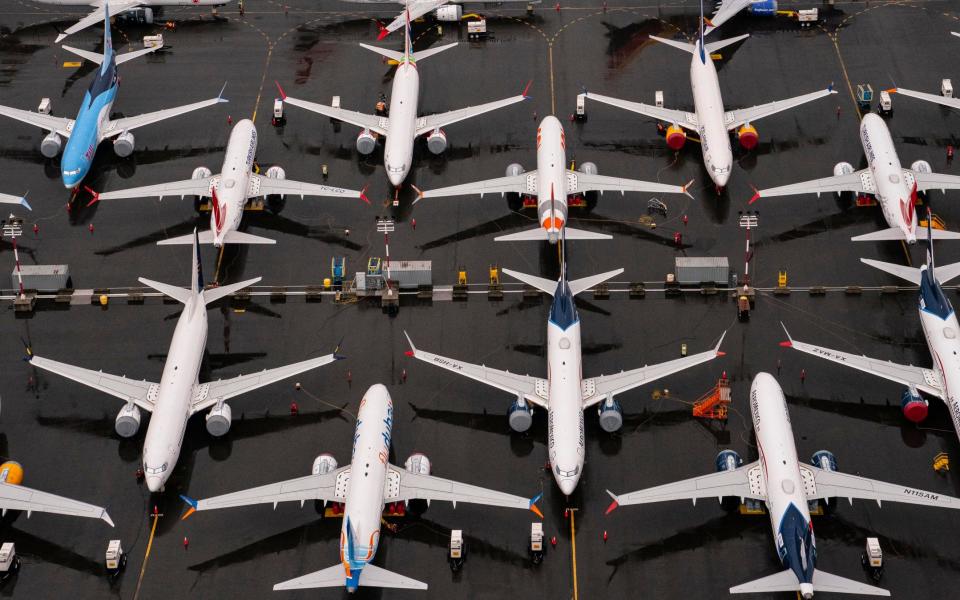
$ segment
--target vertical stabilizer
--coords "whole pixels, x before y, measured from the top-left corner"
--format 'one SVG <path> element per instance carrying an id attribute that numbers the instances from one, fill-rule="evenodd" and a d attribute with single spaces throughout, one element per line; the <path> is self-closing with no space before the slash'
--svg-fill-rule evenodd
<path id="1" fill-rule="evenodd" d="M 404 59 L 408 62 L 410 62 L 413 54 L 412 47 L 412 33 L 409 9 L 405 9 L 405 25 L 404 30 L 405 34 L 404 45 Z"/>
<path id="2" fill-rule="evenodd" d="M 102 71 L 106 69 L 114 60 L 114 53 L 112 44 L 110 18 L 109 1 L 105 0 L 104 5 L 104 36 L 103 51 L 104 59 L 101 68 Z"/>
<path id="3" fill-rule="evenodd" d="M 702 64 L 706 64 L 706 57 L 704 35 L 705 37 L 704 28 L 705 22 L 703 6 L 703 0 L 700 0 L 700 14 L 698 36 L 699 42 L 697 51 Z"/>
<path id="4" fill-rule="evenodd" d="M 191 291 L 195 295 L 203 291 L 204 285 L 202 270 L 202 264 L 200 254 L 200 249 L 198 233 L 195 227 L 193 238 L 192 268 Z"/>

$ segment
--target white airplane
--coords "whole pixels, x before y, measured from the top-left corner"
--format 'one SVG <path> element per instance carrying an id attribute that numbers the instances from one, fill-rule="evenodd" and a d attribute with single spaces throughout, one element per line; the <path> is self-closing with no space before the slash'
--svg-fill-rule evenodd
<path id="1" fill-rule="evenodd" d="M 470 503 L 532 510 L 542 518 L 537 502 L 541 495 L 530 499 L 437 477 L 430 475 L 430 461 L 425 455 L 417 453 L 410 456 L 402 468 L 389 463 L 389 458 L 393 417 L 393 402 L 385 386 L 376 383 L 368 389 L 359 406 L 350 465 L 339 467 L 335 458 L 328 454 L 321 454 L 314 460 L 311 475 L 201 500 L 180 496 L 190 507 L 183 519 L 196 511 L 262 504 L 277 504 L 283 501 L 299 501 L 302 507 L 307 500 L 344 503 L 344 508 L 340 542 L 340 564 L 274 585 L 274 590 L 285 590 L 344 586 L 353 593 L 359 586 L 414 589 L 426 589 L 428 585 L 371 564 L 379 546 L 382 515 L 385 504 L 418 499 L 427 501 L 436 500 Z"/>
<path id="2" fill-rule="evenodd" d="M 711 18 L 707 20 L 704 35 L 707 35 L 740 12 L 746 9 L 752 14 L 763 16 L 775 16 L 778 8 L 778 0 L 720 0 L 717 4 L 717 9 Z"/>
<path id="3" fill-rule="evenodd" d="M 98 201 L 131 198 L 177 196 L 193 195 L 199 197 L 212 196 L 211 229 L 199 234 L 199 241 L 219 247 L 226 243 L 261 244 L 275 244 L 274 240 L 238 231 L 248 198 L 277 195 L 320 196 L 344 198 L 359 198 L 368 202 L 363 191 L 356 191 L 319 184 L 304 183 L 287 179 L 284 169 L 278 166 L 270 167 L 263 176 L 252 172 L 257 146 L 257 131 L 252 121 L 244 118 L 235 124 L 228 141 L 220 174 L 212 175 L 210 169 L 201 166 L 194 169 L 191 179 L 95 194 L 91 204 Z M 193 242 L 194 234 L 159 241 L 157 245 L 188 244 Z"/>
<path id="4" fill-rule="evenodd" d="M 393 80 L 388 116 L 371 115 L 289 97 L 278 84 L 278 89 L 282 100 L 289 105 L 300 107 L 362 128 L 356 142 L 357 152 L 366 155 L 371 153 L 376 149 L 378 135 L 387 136 L 384 148 L 384 162 L 389 180 L 398 190 L 411 169 L 415 138 L 425 135 L 429 152 L 440 155 L 447 147 L 447 137 L 442 127 L 526 100 L 529 84 L 522 94 L 493 102 L 432 115 L 418 117 L 420 79 L 416 62 L 457 46 L 456 42 L 413 53 L 409 23 L 405 29 L 404 52 L 398 52 L 360 43 L 362 47 L 382 55 L 398 63 Z"/>
<path id="5" fill-rule="evenodd" d="M 905 417 L 914 422 L 921 422 L 928 413 L 928 402 L 919 392 L 938 397 L 946 403 L 956 430 L 960 433 L 960 397 L 955 395 L 960 388 L 960 341 L 957 336 L 960 329 L 956 314 L 941 285 L 960 275 L 960 262 L 935 268 L 932 247 L 928 252 L 927 264 L 918 269 L 869 259 L 860 259 L 864 263 L 919 285 L 919 315 L 921 324 L 933 362 L 933 368 L 915 367 L 843 352 L 796 341 L 787 333 L 788 339 L 782 345 L 905 385 L 901 405 Z"/>
<path id="6" fill-rule="evenodd" d="M 37 356 L 29 356 L 32 365 L 117 397 L 126 403 L 115 419 L 115 430 L 120 437 L 129 438 L 136 434 L 140 426 L 142 409 L 152 414 L 144 441 L 142 465 L 148 489 L 152 492 L 162 491 L 178 460 L 188 419 L 194 414 L 210 408 L 205 418 L 207 431 L 215 437 L 226 435 L 231 425 L 232 411 L 226 400 L 286 378 L 333 362 L 343 357 L 335 353 L 281 367 L 202 384 L 197 381 L 206 345 L 208 325 L 206 313 L 207 305 L 260 281 L 260 277 L 237 283 L 204 290 L 198 242 L 195 237 L 191 288 L 187 289 L 143 278 L 138 281 L 184 304 L 168 352 L 160 383 L 134 379 L 78 367 Z"/>
<path id="7" fill-rule="evenodd" d="M 161 9 L 165 7 L 188 6 L 209 6 L 214 7 L 223 6 L 232 0 L 109 0 L 109 7 L 112 14 L 116 15 L 130 11 L 148 9 Z M 68 36 L 91 26 L 105 19 L 108 0 L 35 0 L 43 4 L 63 6 L 89 6 L 95 8 L 91 13 L 58 35 L 54 43 L 58 43 Z"/>
<path id="8" fill-rule="evenodd" d="M 99 144 L 106 139 L 113 139 L 113 150 L 118 157 L 126 157 L 133 153 L 135 145 L 133 129 L 158 122 L 196 110 L 228 101 L 222 98 L 223 91 L 215 98 L 178 107 L 115 120 L 110 118 L 112 107 L 117 95 L 120 81 L 116 65 L 159 49 L 155 47 L 129 52 L 119 56 L 113 52 L 107 7 L 104 3 L 104 9 L 98 16 L 104 20 L 104 55 L 66 46 L 63 48 L 101 66 L 90 85 L 75 119 L 69 119 L 0 105 L 0 115 L 33 125 L 49 132 L 41 143 L 41 152 L 45 158 L 54 158 L 63 150 L 61 161 L 62 182 L 67 189 L 75 189 L 88 173 Z"/>
<path id="9" fill-rule="evenodd" d="M 395 18 L 386 26 L 382 25 L 377 40 L 382 40 L 390 34 L 404 26 L 407 12 L 411 21 L 421 18 L 432 12 L 435 19 L 442 22 L 460 22 L 463 16 L 463 4 L 491 4 L 482 0 L 473 1 L 469 0 L 344 0 L 351 3 L 370 4 L 399 4 L 405 7 L 406 12 L 402 13 Z M 518 4 L 540 4 L 542 0 L 494 0 L 499 4 L 503 3 Z"/>
<path id="10" fill-rule="evenodd" d="M 565 134 L 562 124 L 555 116 L 546 116 L 537 130 L 537 167 L 535 172 L 526 173 L 521 165 L 513 163 L 507 167 L 506 177 L 423 191 L 416 188 L 420 199 L 460 195 L 497 193 L 536 196 L 540 227 L 524 232 L 496 237 L 495 241 L 546 240 L 555 244 L 564 230 L 567 239 L 611 239 L 610 235 L 596 233 L 565 227 L 568 211 L 568 197 L 595 191 L 618 191 L 622 194 L 628 191 L 659 193 L 681 193 L 689 195 L 687 190 L 692 181 L 684 186 L 678 186 L 598 175 L 596 165 L 591 162 L 582 162 L 578 170 L 566 169 Z"/>
<path id="11" fill-rule="evenodd" d="M 690 79 L 694 102 L 694 113 L 670 109 L 584 92 L 581 96 L 660 120 L 671 124 L 666 130 L 666 143 L 672 150 L 680 150 L 687 140 L 685 129 L 695 132 L 698 136 L 706 169 L 718 190 L 726 186 L 731 174 L 733 159 L 729 132 L 734 130 L 742 147 L 748 150 L 755 148 L 760 137 L 753 123 L 761 118 L 837 93 L 830 88 L 784 100 L 776 101 L 743 109 L 725 110 L 716 69 L 710 55 L 723 48 L 747 38 L 749 34 L 710 43 L 704 43 L 703 9 L 701 4 L 701 17 L 699 37 L 696 45 L 652 36 L 650 38 L 691 53 Z"/>
<path id="12" fill-rule="evenodd" d="M 716 473 L 620 495 L 607 491 L 613 499 L 607 513 L 620 506 L 677 500 L 708 498 L 736 497 L 763 501 L 769 515 L 776 550 L 785 571 L 730 588 L 730 593 L 765 593 L 797 591 L 806 600 L 814 597 L 814 591 L 887 596 L 889 591 L 816 570 L 817 551 L 808 502 L 846 497 L 851 504 L 854 498 L 887 502 L 899 502 L 956 509 L 960 508 L 960 500 L 944 495 L 838 472 L 834 455 L 824 449 L 812 455 L 812 466 L 801 464 L 798 459 L 788 409 L 781 387 L 772 375 L 761 372 L 754 378 L 750 393 L 750 406 L 760 459 L 746 466 L 734 450 L 723 450 L 718 456 Z"/>
<path id="13" fill-rule="evenodd" d="M 563 493 L 568 496 L 575 490 L 583 470 L 585 448 L 583 411 L 596 405 L 601 427 L 608 432 L 617 431 L 622 425 L 622 410 L 615 396 L 632 389 L 723 355 L 719 350 L 723 335 L 714 349 L 694 355 L 618 373 L 583 379 L 579 317 L 574 302 L 574 296 L 622 273 L 621 269 L 567 282 L 565 262 L 561 256 L 561 277 L 557 282 L 505 269 L 504 273 L 553 296 L 547 329 L 548 380 L 502 371 L 441 356 L 417 349 L 406 335 L 411 348 L 407 355 L 510 393 L 516 398 L 508 411 L 509 426 L 516 432 L 526 431 L 532 425 L 533 405 L 548 411 L 548 453 L 555 480 Z"/>
<path id="14" fill-rule="evenodd" d="M 960 176 L 934 173 L 929 163 L 923 160 L 915 161 L 908 170 L 902 167 L 885 121 L 876 114 L 868 113 L 862 119 L 860 127 L 860 138 L 868 164 L 868 168 L 856 171 L 849 162 L 840 162 L 834 168 L 834 176 L 815 180 L 756 191 L 750 203 L 762 198 L 808 193 L 850 192 L 872 194 L 881 206 L 885 219 L 891 228 L 850 238 L 854 241 L 906 240 L 910 245 L 926 235 L 926 231 L 918 228 L 915 206 L 917 192 L 932 189 L 960 189 Z M 941 230 L 932 230 L 933 239 L 960 239 L 960 233 Z"/>
<path id="15" fill-rule="evenodd" d="M 0 464 L 0 515 L 5 516 L 8 510 L 26 511 L 28 519 L 33 512 L 42 512 L 81 517 L 96 518 L 101 519 L 114 528 L 114 523 L 104 508 L 64 497 L 26 487 L 22 485 L 25 470 L 17 461 L 7 461 Z"/>

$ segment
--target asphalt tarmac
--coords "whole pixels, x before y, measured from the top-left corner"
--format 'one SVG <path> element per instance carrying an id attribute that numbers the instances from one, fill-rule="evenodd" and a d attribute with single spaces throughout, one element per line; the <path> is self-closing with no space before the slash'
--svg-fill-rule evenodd
<path id="1" fill-rule="evenodd" d="M 614 435 L 603 433 L 592 410 L 587 416 L 587 464 L 577 492 L 564 499 L 546 470 L 546 423 L 541 412 L 526 435 L 511 433 L 505 415 L 511 397 L 407 358 L 404 329 L 424 350 L 544 377 L 547 302 L 473 295 L 465 302 L 404 300 L 396 317 L 386 316 L 374 300 L 345 304 L 254 298 L 245 311 L 212 307 L 205 376 L 220 379 L 329 352 L 342 338 L 346 360 L 299 377 L 306 394 L 286 381 L 233 400 L 234 426 L 223 440 L 209 438 L 198 415 L 188 425 L 183 454 L 165 492 L 152 497 L 135 478 L 144 433 L 122 442 L 112 429 L 119 402 L 23 363 L 23 342 L 46 357 L 136 378 L 158 379 L 180 307 L 150 298 L 141 306 L 114 299 L 108 308 L 41 303 L 32 317 L 0 319 L 0 454 L 24 464 L 28 486 L 107 506 L 117 529 L 100 522 L 42 514 L 3 516 L 0 541 L 14 541 L 25 565 L 0 591 L 13 598 L 264 598 L 276 583 L 338 563 L 339 521 L 320 519 L 312 505 L 263 506 L 202 513 L 182 522 L 181 493 L 200 498 L 303 475 L 322 451 L 348 463 L 355 408 L 368 385 L 386 383 L 396 404 L 392 459 L 400 464 L 415 450 L 430 456 L 434 474 L 526 496 L 544 491 L 545 534 L 558 538 L 540 566 L 531 565 L 526 551 L 532 513 L 435 502 L 422 517 L 394 520 L 399 531 L 383 536 L 376 564 L 430 584 L 430 591 L 360 590 L 356 598 L 573 598 L 572 530 L 564 509 L 576 508 L 576 592 L 579 598 L 722 598 L 730 587 L 780 570 L 766 517 L 731 514 L 713 501 L 624 507 L 606 517 L 607 489 L 623 492 L 712 472 L 717 451 L 732 447 L 748 461 L 757 458 L 745 396 L 758 371 L 777 373 L 789 398 L 799 457 L 829 448 L 843 471 L 959 496 L 957 477 L 935 475 L 931 461 L 938 452 L 960 457 L 956 434 L 944 406 L 932 399 L 929 419 L 918 427 L 901 417 L 899 386 L 782 348 L 781 320 L 803 341 L 929 367 L 913 290 L 885 296 L 869 289 L 860 295 L 759 294 L 750 322 L 738 323 L 734 304 L 723 295 L 580 297 L 586 377 L 626 369 L 707 349 L 726 331 L 725 357 L 623 395 L 625 427 Z M 603 195 L 594 211 L 571 211 L 573 226 L 611 233 L 610 242 L 570 242 L 568 256 L 572 278 L 624 266 L 617 284 L 662 281 L 677 256 L 726 256 L 742 275 L 744 232 L 737 224 L 741 211 L 760 211 L 751 271 L 756 287 L 773 287 L 784 269 L 792 286 L 896 285 L 891 277 L 860 264 L 860 257 L 922 263 L 923 247 L 849 242 L 849 237 L 885 226 L 877 208 L 859 208 L 824 194 L 747 202 L 757 188 L 828 176 L 839 160 L 864 167 L 852 88 L 870 82 L 877 91 L 896 85 L 937 93 L 942 78 L 956 76 L 958 14 L 956 2 L 839 2 L 818 26 L 805 31 L 786 17 L 739 16 L 712 35 L 717 39 L 751 32 L 750 39 L 722 51 L 717 67 L 727 107 L 746 107 L 834 85 L 839 94 L 759 121 L 760 145 L 750 153 L 735 147 L 734 175 L 722 196 L 713 191 L 694 142 L 675 155 L 657 134 L 654 121 L 591 102 L 585 123 L 569 122 L 580 89 L 647 102 L 663 89 L 667 106 L 690 110 L 689 56 L 646 37 L 693 33 L 698 9 L 692 1 L 624 5 L 575 2 L 535 8 L 488 7 L 489 41 L 468 42 L 465 25 L 415 23 L 417 49 L 460 40 L 461 47 L 419 63 L 423 115 L 515 95 L 532 79 L 529 101 L 446 128 L 451 147 L 439 158 L 419 147 L 409 182 L 425 189 L 502 176 L 509 162 L 534 168 L 537 121 L 553 111 L 566 126 L 569 160 L 596 162 L 601 173 L 681 184 L 694 179 L 693 197 L 664 197 L 669 213 L 645 225 L 647 194 Z M 234 4 L 219 10 L 167 9 L 166 50 L 119 67 L 123 83 L 113 110 L 128 116 L 213 97 L 225 83 L 229 103 L 137 130 L 134 156 L 121 160 L 103 143 L 86 186 L 102 191 L 187 178 L 201 164 L 218 171 L 232 120 L 254 118 L 260 133 L 259 164 L 283 166 L 290 179 L 319 182 L 326 163 L 331 184 L 366 191 L 372 202 L 288 198 L 280 211 L 245 214 L 245 231 L 277 239 L 277 245 L 203 252 L 206 278 L 226 283 L 263 275 L 263 286 L 318 285 L 333 256 L 345 256 L 351 273 L 384 252 L 375 217 L 397 219 L 389 247 L 394 258 L 432 260 L 434 285 L 451 284 L 464 267 L 472 284 L 484 284 L 491 263 L 549 277 L 558 274 L 556 249 L 545 244 L 494 243 L 493 235 L 533 227 L 535 214 L 511 212 L 500 197 L 423 200 L 406 186 L 395 208 L 379 151 L 364 159 L 353 148 L 357 129 L 289 106 L 284 127 L 269 124 L 276 79 L 291 96 L 371 112 L 380 93 L 390 93 L 391 67 L 356 43 L 376 40 L 375 18 L 388 19 L 397 7 L 310 0 L 248 0 L 242 17 Z M 87 191 L 72 199 L 60 182 L 57 162 L 42 158 L 38 128 L 3 119 L 0 140 L 0 191 L 28 194 L 33 206 L 19 243 L 24 264 L 69 264 L 75 288 L 136 288 L 138 276 L 187 286 L 191 262 L 187 247 L 155 247 L 157 240 L 210 226 L 189 199 L 125 200 L 87 206 Z M 960 520 L 948 512 L 922 507 L 844 502 L 816 522 L 819 568 L 867 582 L 859 558 L 866 536 L 879 536 L 887 564 L 882 584 L 900 598 L 948 598 L 960 583 Z M 52 42 L 82 12 L 15 0 L 0 5 L 0 103 L 29 110 L 50 96 L 56 115 L 74 116 L 94 66 L 64 67 L 75 59 Z M 888 121 L 904 167 L 921 158 L 939 172 L 958 173 L 945 148 L 960 143 L 960 112 L 894 95 L 895 114 Z M 695 421 L 689 407 L 725 371 L 733 381 L 733 402 L 726 426 Z M 463 571 L 453 575 L 445 560 L 449 529 L 464 529 L 470 553 Z M 110 538 L 120 538 L 129 556 L 126 571 L 112 583 L 104 574 L 103 553 Z M 133 48 L 161 27 L 116 24 L 113 37 L 120 52 Z M 928 200 L 951 230 L 960 222 L 960 208 L 937 191 Z M 100 51 L 101 31 L 96 26 L 68 39 L 73 46 Z M 940 265 L 959 259 L 959 248 L 943 242 L 936 248 Z M 290 598 L 346 596 L 336 590 L 275 593 Z M 3 240 L 2 263 L 13 269 L 11 246 Z M 154 506 L 161 515 L 148 553 Z"/>

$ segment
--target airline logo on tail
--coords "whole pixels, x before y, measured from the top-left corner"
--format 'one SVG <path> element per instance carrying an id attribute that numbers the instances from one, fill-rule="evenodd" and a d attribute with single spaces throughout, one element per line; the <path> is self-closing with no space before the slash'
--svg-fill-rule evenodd
<path id="1" fill-rule="evenodd" d="M 224 218 L 223 209 L 220 204 L 216 191 L 216 187 L 213 187 L 211 191 L 212 195 L 212 206 L 214 217 L 214 225 L 216 233 L 220 233 L 223 227 L 223 222 Z"/>

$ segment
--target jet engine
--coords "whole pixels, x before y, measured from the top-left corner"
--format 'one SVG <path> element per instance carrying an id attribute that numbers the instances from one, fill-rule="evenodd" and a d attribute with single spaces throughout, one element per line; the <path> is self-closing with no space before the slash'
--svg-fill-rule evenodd
<path id="1" fill-rule="evenodd" d="M 519 433 L 527 431 L 532 426 L 533 411 L 529 404 L 523 398 L 518 397 L 511 405 L 508 411 L 508 418 L 509 424 L 512 430 Z"/>
<path id="2" fill-rule="evenodd" d="M 451 5 L 446 5 L 438 8 L 435 12 L 435 17 L 437 21 L 446 22 L 459 22 L 463 16 L 462 5 L 456 4 Z"/>
<path id="3" fill-rule="evenodd" d="M 829 471 L 838 471 L 837 462 L 834 454 L 827 450 L 820 450 L 813 454 L 811 458 L 811 464 L 824 470 Z"/>
<path id="4" fill-rule="evenodd" d="M 520 175 L 526 172 L 525 171 L 524 167 L 518 163 L 512 163 L 507 166 L 505 174 L 507 177 L 511 177 Z"/>
<path id="5" fill-rule="evenodd" d="M 376 149 L 377 137 L 368 129 L 363 129 L 358 135 L 356 142 L 356 148 L 359 153 L 363 155 L 369 155 Z"/>
<path id="6" fill-rule="evenodd" d="M 917 391 L 915 387 L 911 387 L 904 390 L 901 401 L 901 406 L 904 416 L 910 421 L 914 423 L 920 423 L 926 419 L 928 412 L 929 402 Z"/>
<path id="7" fill-rule="evenodd" d="M 191 175 L 191 179 L 194 180 L 202 179 L 211 176 L 212 172 L 208 167 L 201 166 L 194 169 Z"/>
<path id="8" fill-rule="evenodd" d="M 6 461 L 0 465 L 0 474 L 4 483 L 12 485 L 18 485 L 22 484 L 24 473 L 23 467 L 17 461 Z"/>
<path id="9" fill-rule="evenodd" d="M 139 429 L 141 421 L 141 413 L 139 407 L 132 403 L 127 403 L 119 412 L 115 420 L 115 430 L 118 435 L 124 438 L 129 438 L 134 436 Z"/>
<path id="10" fill-rule="evenodd" d="M 209 434 L 215 437 L 220 437 L 228 433 L 231 426 L 232 416 L 232 411 L 228 404 L 221 402 L 212 408 L 205 418 L 206 428 Z"/>
<path id="11" fill-rule="evenodd" d="M 47 158 L 54 158 L 59 155 L 62 148 L 63 142 L 62 137 L 55 132 L 52 132 L 42 139 L 40 147 L 42 155 Z"/>
<path id="12" fill-rule="evenodd" d="M 778 6 L 777 0 L 755 0 L 748 5 L 748 11 L 752 14 L 762 16 L 774 16 L 777 14 Z"/>
<path id="13" fill-rule="evenodd" d="M 404 464 L 406 470 L 411 473 L 421 475 L 430 475 L 431 471 L 431 463 L 427 456 L 421 453 L 414 453 L 408 457 Z"/>
<path id="14" fill-rule="evenodd" d="M 911 164 L 911 170 L 915 172 L 920 173 L 928 174 L 932 173 L 932 168 L 929 162 L 922 160 L 917 160 Z"/>
<path id="15" fill-rule="evenodd" d="M 836 176 L 848 175 L 854 173 L 855 171 L 854 167 L 848 162 L 838 162 L 833 169 L 833 175 Z M 836 196 L 841 199 L 845 198 L 850 199 L 853 195 L 849 192 L 836 192 Z"/>
<path id="16" fill-rule="evenodd" d="M 665 136 L 667 145 L 670 149 L 677 151 L 681 149 L 685 144 L 687 137 L 685 131 L 678 125 L 672 124 L 667 128 Z"/>
<path id="17" fill-rule="evenodd" d="M 439 155 L 445 151 L 447 147 L 447 137 L 444 131 L 440 128 L 436 128 L 427 135 L 427 145 L 430 152 L 435 155 Z"/>
<path id="18" fill-rule="evenodd" d="M 125 158 L 129 156 L 133 153 L 135 145 L 135 137 L 130 131 L 125 131 L 116 137 L 113 143 L 113 148 L 114 152 L 118 157 Z"/>
<path id="19" fill-rule="evenodd" d="M 153 24 L 156 17 L 160 17 L 160 10 L 149 7 L 139 7 L 117 15 L 117 19 L 122 23 L 137 24 Z"/>
<path id="20" fill-rule="evenodd" d="M 593 175 L 598 174 L 599 171 L 597 166 L 592 162 L 584 162 L 580 164 L 577 170 L 581 172 L 589 175 Z"/>
<path id="21" fill-rule="evenodd" d="M 270 179 L 279 180 L 284 180 L 286 177 L 285 170 L 281 167 L 276 165 L 271 167 L 266 171 L 265 176 Z M 268 195 L 266 199 L 271 205 L 271 210 L 278 212 L 282 209 L 282 202 L 284 198 L 284 194 L 276 194 L 272 195 Z"/>
<path id="22" fill-rule="evenodd" d="M 511 211 L 519 211 L 523 206 L 523 200 L 521 194 L 513 192 L 506 192 L 505 196 L 507 201 L 508 207 Z M 525 173 L 523 166 L 518 163 L 512 163 L 507 166 L 505 174 L 508 177 L 513 177 Z"/>
<path id="23" fill-rule="evenodd" d="M 278 166 L 271 166 L 266 172 L 266 177 L 273 179 L 280 180 L 285 180 L 285 171 L 282 167 Z"/>
<path id="24" fill-rule="evenodd" d="M 754 149 L 757 145 L 759 140 L 759 136 L 756 128 L 747 122 L 737 130 L 737 134 L 738 140 L 742 148 L 748 151 Z"/>
<path id="25" fill-rule="evenodd" d="M 623 420 L 621 407 L 619 403 L 613 396 L 609 396 L 606 400 L 601 403 L 598 407 L 599 422 L 601 427 L 605 432 L 610 433 L 618 431 L 622 426 Z"/>
<path id="26" fill-rule="evenodd" d="M 324 453 L 317 456 L 313 462 L 311 473 L 314 475 L 322 475 L 332 472 L 338 468 L 338 462 L 331 454 Z"/>
<path id="27" fill-rule="evenodd" d="M 737 452 L 730 449 L 719 451 L 715 461 L 717 472 L 732 471 L 742 466 L 743 460 Z M 726 497 L 721 500 L 722 506 L 727 510 L 736 510 L 740 504 L 739 498 L 733 497 Z"/>
<path id="28" fill-rule="evenodd" d="M 595 208 L 601 192 L 594 190 L 583 193 L 583 200 L 587 211 L 591 211 Z M 591 162 L 584 162 L 579 165 L 577 170 L 585 174 L 592 175 L 598 174 L 599 170 L 595 163 Z"/>

